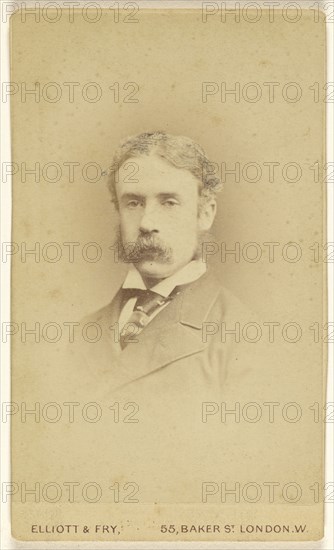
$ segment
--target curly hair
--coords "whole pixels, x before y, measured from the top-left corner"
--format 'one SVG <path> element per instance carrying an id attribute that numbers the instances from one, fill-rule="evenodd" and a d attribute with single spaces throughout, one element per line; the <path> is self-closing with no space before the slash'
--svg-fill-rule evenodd
<path id="1" fill-rule="evenodd" d="M 108 171 L 108 187 L 111 193 L 113 203 L 118 209 L 118 204 L 115 186 L 120 166 L 129 159 L 140 156 L 154 154 L 167 161 L 176 168 L 185 169 L 192 173 L 196 177 L 199 182 L 199 195 L 201 200 L 204 201 L 214 198 L 217 192 L 221 189 L 222 185 L 221 180 L 214 174 L 213 163 L 209 161 L 204 150 L 190 138 L 183 136 L 176 136 L 159 131 L 148 133 L 142 133 L 128 138 L 122 141 L 115 152 L 111 165 Z"/>

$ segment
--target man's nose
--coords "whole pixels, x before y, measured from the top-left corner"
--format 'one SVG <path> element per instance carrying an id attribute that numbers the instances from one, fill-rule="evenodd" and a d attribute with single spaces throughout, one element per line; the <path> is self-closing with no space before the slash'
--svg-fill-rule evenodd
<path id="1" fill-rule="evenodd" d="M 144 232 L 157 232 L 159 231 L 158 226 L 158 212 L 156 208 L 146 206 L 146 207 L 143 213 L 140 223 L 140 229 Z"/>

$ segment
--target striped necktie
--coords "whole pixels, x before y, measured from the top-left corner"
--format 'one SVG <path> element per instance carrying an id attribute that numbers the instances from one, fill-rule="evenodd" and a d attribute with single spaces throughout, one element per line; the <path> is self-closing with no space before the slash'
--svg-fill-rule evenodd
<path id="1" fill-rule="evenodd" d="M 123 289 L 124 293 L 124 303 L 130 298 L 136 296 L 138 297 L 132 314 L 120 333 L 120 343 L 122 350 L 128 344 L 136 341 L 136 337 L 149 322 L 154 312 L 173 298 L 176 293 L 173 292 L 170 296 L 165 297 L 151 290 L 131 289 Z"/>

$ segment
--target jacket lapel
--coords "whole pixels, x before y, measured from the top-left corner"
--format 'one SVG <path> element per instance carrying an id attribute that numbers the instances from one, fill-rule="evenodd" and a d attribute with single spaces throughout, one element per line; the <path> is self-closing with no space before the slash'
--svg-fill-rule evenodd
<path id="1" fill-rule="evenodd" d="M 123 351 L 119 351 L 119 345 L 116 353 L 112 353 L 111 364 L 112 386 L 117 388 L 149 374 L 179 359 L 199 352 L 206 348 L 207 344 L 202 341 L 202 326 L 220 291 L 220 286 L 210 271 L 184 290 L 150 322 L 148 326 L 136 337 L 137 342 L 129 343 Z M 117 322 L 120 309 L 121 298 L 116 296 L 116 300 L 112 308 L 113 312 L 110 321 Z"/>

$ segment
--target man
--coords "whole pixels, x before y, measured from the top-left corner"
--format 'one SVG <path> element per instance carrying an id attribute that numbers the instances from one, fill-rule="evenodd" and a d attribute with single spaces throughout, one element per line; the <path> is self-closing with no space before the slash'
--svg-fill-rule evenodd
<path id="1" fill-rule="evenodd" d="M 102 377 L 108 388 L 119 388 L 135 383 L 151 392 L 166 391 L 167 387 L 174 392 L 191 388 L 192 392 L 220 392 L 225 386 L 228 375 L 235 372 L 238 364 L 238 377 L 243 368 L 248 369 L 241 359 L 243 346 L 236 334 L 224 333 L 251 320 L 244 308 L 223 286 L 212 270 L 207 267 L 202 249 L 216 214 L 216 194 L 221 186 L 203 149 L 189 138 L 169 135 L 163 132 L 141 134 L 125 140 L 116 152 L 109 174 L 109 187 L 120 221 L 119 250 L 121 259 L 129 265 L 128 273 L 121 287 L 109 305 L 83 321 L 101 328 L 102 336 L 96 343 L 87 343 L 84 352 L 84 359 L 94 381 Z"/>
<path id="2" fill-rule="evenodd" d="M 262 438 L 263 428 L 235 420 L 227 424 L 219 423 L 221 403 L 237 415 L 237 407 L 249 402 L 274 401 L 276 382 L 272 371 L 268 373 L 269 362 L 262 354 L 261 342 L 246 343 L 237 331 L 252 320 L 250 315 L 203 260 L 202 245 L 207 238 L 216 214 L 216 193 L 221 187 L 203 150 L 189 138 L 157 132 L 138 135 L 123 142 L 117 152 L 110 170 L 109 186 L 119 217 L 119 256 L 129 267 L 125 280 L 110 304 L 83 320 L 87 327 L 91 327 L 91 341 L 80 345 L 81 357 L 79 364 L 71 361 L 66 373 L 67 401 L 101 409 L 101 416 L 72 428 L 68 446 L 72 449 L 72 461 L 87 473 L 87 480 L 93 477 L 96 463 L 100 474 L 107 479 L 135 480 L 140 488 L 142 502 L 200 502 L 202 479 L 238 479 L 242 460 L 242 471 L 257 478 L 256 469 L 264 452 L 258 445 L 257 429 Z M 271 442 L 271 431 L 266 439 Z"/>

